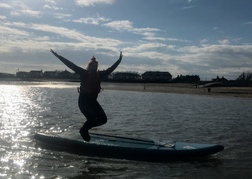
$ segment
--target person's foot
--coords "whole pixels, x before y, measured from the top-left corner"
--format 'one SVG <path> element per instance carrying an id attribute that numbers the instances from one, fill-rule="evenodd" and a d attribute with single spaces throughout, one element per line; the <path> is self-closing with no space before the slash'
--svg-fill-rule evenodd
<path id="1" fill-rule="evenodd" d="M 87 142 L 91 141 L 90 140 L 90 136 L 88 132 L 88 130 L 87 130 L 82 127 L 80 130 L 80 133 L 83 139 Z"/>

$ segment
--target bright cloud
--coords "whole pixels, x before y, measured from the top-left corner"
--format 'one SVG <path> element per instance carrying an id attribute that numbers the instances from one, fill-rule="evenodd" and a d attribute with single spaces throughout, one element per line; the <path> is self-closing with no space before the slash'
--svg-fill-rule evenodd
<path id="1" fill-rule="evenodd" d="M 46 9 L 60 10 L 60 8 L 56 6 L 44 5 L 43 8 Z"/>
<path id="2" fill-rule="evenodd" d="M 102 17 L 95 18 L 89 17 L 85 17 L 87 18 L 81 18 L 77 20 L 73 20 L 73 22 L 82 23 L 87 24 L 98 25 L 102 22 L 110 21 L 109 20 L 109 19 Z"/>
<path id="3" fill-rule="evenodd" d="M 116 30 L 121 31 L 131 31 L 133 28 L 133 23 L 127 20 L 124 20 L 120 21 L 113 21 L 106 24 L 104 25 L 107 27 L 109 27 Z"/>
<path id="4" fill-rule="evenodd" d="M 30 9 L 26 9 L 19 12 L 21 12 L 21 13 L 28 16 L 39 17 L 41 13 L 40 11 L 35 11 Z"/>
<path id="5" fill-rule="evenodd" d="M 115 2 L 115 0 L 75 0 L 76 4 L 80 6 L 93 6 L 97 4 L 111 4 Z"/>
<path id="6" fill-rule="evenodd" d="M 12 9 L 12 6 L 8 4 L 2 3 L 0 3 L 0 8 L 11 9 Z"/>
<path id="7" fill-rule="evenodd" d="M 45 0 L 45 2 L 55 5 L 58 4 L 54 1 L 56 0 Z"/>
<path id="8" fill-rule="evenodd" d="M 69 21 L 69 18 L 73 16 L 70 14 L 58 13 L 54 13 L 53 16 L 55 18 L 60 19 L 64 21 Z"/>
<path id="9" fill-rule="evenodd" d="M 104 24 L 104 26 L 105 26 L 118 31 L 124 31 L 129 32 L 131 33 L 140 35 L 145 36 L 145 39 L 151 40 L 158 39 L 158 37 L 155 37 L 157 32 L 161 31 L 160 29 L 154 28 L 137 28 L 133 27 L 133 23 L 128 20 L 124 20 L 120 21 L 114 21 Z"/>
<path id="10" fill-rule="evenodd" d="M 0 19 L 6 19 L 6 16 L 1 16 L 0 14 Z"/>

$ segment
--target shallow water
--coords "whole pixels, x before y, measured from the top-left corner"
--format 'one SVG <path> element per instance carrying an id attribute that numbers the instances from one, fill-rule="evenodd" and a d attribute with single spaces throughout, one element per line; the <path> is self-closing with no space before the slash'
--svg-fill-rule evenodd
<path id="1" fill-rule="evenodd" d="M 98 98 L 108 117 L 108 123 L 98 128 L 93 129 L 92 132 L 132 137 L 184 141 L 204 143 L 215 143 L 223 145 L 226 149 L 219 154 L 203 160 L 187 161 L 172 161 L 165 163 L 154 163 L 84 156 L 80 156 L 64 152 L 49 149 L 37 144 L 33 137 L 36 132 L 63 133 L 73 138 L 80 138 L 78 131 L 85 119 L 78 109 L 77 102 L 78 94 L 76 89 L 77 83 L 29 83 L 0 84 L 0 161 L 0 178 L 101 178 L 246 178 L 252 178 L 252 134 L 251 130 L 252 124 L 252 99 L 224 97 L 215 97 L 179 94 L 122 91 L 108 90 L 103 85 L 104 90 Z"/>

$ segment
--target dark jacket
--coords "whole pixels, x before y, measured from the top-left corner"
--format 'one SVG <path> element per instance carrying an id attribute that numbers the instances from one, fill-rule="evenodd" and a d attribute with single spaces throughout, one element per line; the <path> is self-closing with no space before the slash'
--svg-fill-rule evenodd
<path id="1" fill-rule="evenodd" d="M 120 63 L 122 59 L 123 58 L 120 58 L 110 67 L 106 70 L 101 71 L 97 71 L 97 73 L 93 74 L 89 73 L 86 69 L 81 68 L 65 58 L 59 55 L 57 55 L 57 59 L 58 58 L 68 67 L 78 74 L 79 74 L 81 82 L 80 87 L 80 92 L 83 93 L 92 93 L 97 94 L 99 93 L 101 88 L 100 83 L 100 79 L 106 76 L 107 76 L 115 70 Z"/>

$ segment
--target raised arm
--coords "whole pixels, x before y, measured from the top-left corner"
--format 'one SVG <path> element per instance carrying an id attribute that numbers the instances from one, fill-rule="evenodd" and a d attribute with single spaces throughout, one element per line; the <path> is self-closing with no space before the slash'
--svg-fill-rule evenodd
<path id="1" fill-rule="evenodd" d="M 60 55 L 56 54 L 58 53 L 56 52 L 51 49 L 50 52 L 54 55 L 61 61 L 69 68 L 76 72 L 76 73 L 80 74 L 81 72 L 85 71 L 84 69 L 76 65 L 70 61 Z"/>
<path id="2" fill-rule="evenodd" d="M 123 56 L 121 51 L 120 54 L 120 55 L 118 60 L 110 67 L 106 70 L 104 71 L 102 71 L 102 76 L 106 76 L 113 72 L 113 71 L 117 68 L 121 61 Z"/>

